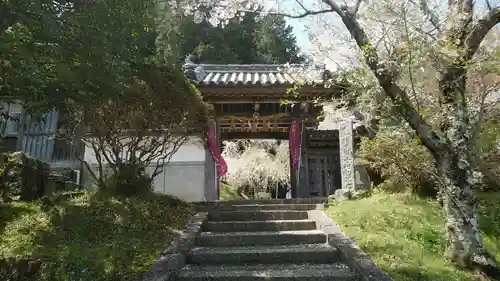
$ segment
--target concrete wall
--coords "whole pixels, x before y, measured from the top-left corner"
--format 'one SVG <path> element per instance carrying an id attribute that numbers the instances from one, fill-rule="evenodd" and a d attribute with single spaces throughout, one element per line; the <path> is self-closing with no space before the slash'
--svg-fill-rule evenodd
<path id="1" fill-rule="evenodd" d="M 202 142 L 200 142 L 200 139 L 196 137 L 191 137 L 182 145 L 172 157 L 170 161 L 173 162 L 192 162 L 205 161 L 205 149 Z M 97 163 L 96 156 L 93 150 L 89 147 L 85 149 L 84 158 L 86 162 L 93 164 Z"/>
<path id="2" fill-rule="evenodd" d="M 153 185 L 155 192 L 167 194 L 175 196 L 189 202 L 198 201 L 205 201 L 205 162 L 170 162 L 164 169 L 163 173 L 159 175 L 155 179 Z M 155 167 L 153 166 L 147 169 L 149 173 L 153 172 Z"/>
<path id="3" fill-rule="evenodd" d="M 153 185 L 154 190 L 159 193 L 163 193 L 172 195 L 189 202 L 198 201 L 214 200 L 213 184 L 210 183 L 215 179 L 211 178 L 215 167 L 210 155 L 198 138 L 193 137 L 178 149 L 164 169 L 162 173 L 155 178 Z M 93 149 L 85 148 L 85 160 L 94 167 L 97 168 L 97 162 Z M 151 175 L 154 171 L 156 163 L 154 161 L 145 171 Z M 81 175 L 86 178 L 85 186 L 90 189 L 91 185 L 87 172 Z"/>

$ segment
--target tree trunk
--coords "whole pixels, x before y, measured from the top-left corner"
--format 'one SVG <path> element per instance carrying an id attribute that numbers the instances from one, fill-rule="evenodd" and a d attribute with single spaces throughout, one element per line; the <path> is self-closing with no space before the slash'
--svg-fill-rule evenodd
<path id="1" fill-rule="evenodd" d="M 469 115 L 466 98 L 466 76 L 467 70 L 461 61 L 457 60 L 445 68 L 442 74 L 439 87 L 443 98 L 443 109 L 447 116 L 442 129 L 446 139 L 447 147 L 441 151 L 433 154 L 441 181 L 440 191 L 446 222 L 445 226 L 448 234 L 448 243 L 445 256 L 459 266 L 479 270 L 494 278 L 500 278 L 495 259 L 491 257 L 484 247 L 482 236 L 479 230 L 476 209 L 476 203 L 473 190 L 474 182 L 473 173 L 474 167 L 470 141 L 471 135 Z"/>
<path id="2" fill-rule="evenodd" d="M 445 36 L 447 46 L 458 49 L 455 58 L 443 56 L 444 67 L 440 79 L 440 89 L 443 100 L 443 110 L 447 115 L 446 125 L 439 134 L 420 114 L 412 104 L 407 92 L 396 83 L 400 73 L 389 65 L 380 60 L 377 51 L 356 18 L 356 9 L 352 10 L 347 7 L 340 7 L 334 0 L 323 0 L 341 19 L 362 52 L 366 63 L 372 71 L 385 93 L 391 100 L 401 116 L 407 121 L 424 145 L 434 157 L 439 175 L 443 181 L 440 186 L 439 196 L 446 216 L 446 226 L 449 240 L 446 254 L 448 258 L 460 265 L 478 269 L 495 278 L 500 277 L 495 260 L 490 257 L 484 248 L 476 217 L 474 197 L 472 190 L 472 172 L 470 142 L 470 124 L 465 93 L 467 71 L 466 67 L 489 30 L 495 26 L 500 20 L 500 8 L 493 9 L 484 17 L 472 25 L 474 1 L 448 0 L 449 18 Z"/>
<path id="3" fill-rule="evenodd" d="M 450 152 L 446 152 L 436 157 L 436 165 L 440 176 L 442 180 L 440 193 L 443 205 L 443 208 L 446 221 L 445 226 L 447 231 L 448 241 L 445 257 L 460 266 L 479 270 L 492 277 L 499 278 L 500 275 L 496 268 L 496 263 L 493 257 L 489 255 L 483 245 L 483 239 L 478 227 L 475 199 L 472 188 L 473 183 L 471 178 L 462 178 L 461 175 L 466 174 L 472 177 L 472 170 L 466 171 L 459 167 L 457 157 Z"/>

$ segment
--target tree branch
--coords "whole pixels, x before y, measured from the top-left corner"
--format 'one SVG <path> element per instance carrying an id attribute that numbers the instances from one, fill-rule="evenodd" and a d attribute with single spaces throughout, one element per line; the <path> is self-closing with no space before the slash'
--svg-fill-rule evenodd
<path id="1" fill-rule="evenodd" d="M 478 20 L 472 27 L 465 40 L 465 47 L 464 60 L 467 61 L 471 59 L 476 52 L 480 45 L 483 40 L 487 34 L 494 26 L 500 22 L 500 6 L 490 10 L 483 18 Z"/>
<path id="2" fill-rule="evenodd" d="M 332 0 L 322 0 L 323 2 L 324 3 L 331 7 L 331 10 L 338 14 L 338 15 L 342 17 L 344 14 L 341 7 L 335 2 Z"/>
<path id="3" fill-rule="evenodd" d="M 479 107 L 476 120 L 475 121 L 472 125 L 471 142 L 471 146 L 475 144 L 474 143 L 478 138 L 485 113 L 486 109 L 486 100 L 487 96 L 496 90 L 497 90 L 500 85 L 500 82 L 498 82 L 493 85 L 483 90 L 481 94 L 479 103 Z"/>
<path id="4" fill-rule="evenodd" d="M 304 18 L 308 16 L 315 15 L 323 14 L 333 12 L 333 10 L 331 9 L 326 9 L 322 10 L 312 11 L 306 9 L 304 13 L 298 14 L 293 14 L 277 12 L 269 12 L 269 14 L 273 15 L 282 16 L 295 19 Z M 240 10 L 241 12 L 250 13 L 257 13 L 256 11 L 250 10 Z"/>
<path id="5" fill-rule="evenodd" d="M 412 60 L 413 53 L 412 51 L 413 47 L 411 42 L 409 30 L 408 26 L 407 13 L 406 9 L 404 9 L 404 24 L 406 43 L 409 46 L 408 51 L 408 60 L 407 64 L 408 68 L 408 73 L 410 81 L 413 97 L 414 98 L 417 112 L 420 112 L 420 106 L 416 91 L 414 78 L 413 77 Z"/>
<path id="6" fill-rule="evenodd" d="M 356 15 L 358 12 L 362 3 L 363 2 L 366 0 L 357 0 L 356 5 L 355 5 L 353 13 Z"/>
<path id="7" fill-rule="evenodd" d="M 356 19 L 354 15 L 346 10 L 342 10 L 331 0 L 323 0 L 323 2 L 328 4 L 341 18 L 344 24 L 356 42 L 358 46 L 363 52 L 365 61 L 376 77 L 380 85 L 386 94 L 398 108 L 399 112 L 415 131 L 425 146 L 434 154 L 438 154 L 446 149 L 446 145 L 428 123 L 423 120 L 420 115 L 411 104 L 408 94 L 400 87 L 395 82 L 395 74 L 388 70 L 390 67 L 380 61 L 377 53 L 365 32 Z"/>
<path id="8" fill-rule="evenodd" d="M 468 31 L 473 21 L 474 0 L 448 0 L 448 8 L 447 23 L 446 27 L 443 31 L 447 41 L 452 42 L 458 47 L 462 47 L 464 46 Z"/>
<path id="9" fill-rule="evenodd" d="M 187 136 L 181 136 L 183 137 L 179 137 L 176 141 L 172 142 L 171 141 L 162 143 L 162 147 L 163 155 L 159 157 L 157 157 L 156 165 L 153 174 L 151 175 L 151 179 L 153 179 L 161 173 L 163 172 L 165 165 L 166 165 L 170 162 L 171 158 L 187 140 Z M 170 145 L 172 148 L 171 150 L 167 152 L 167 147 L 165 147 Z"/>
<path id="10" fill-rule="evenodd" d="M 435 13 L 430 9 L 428 5 L 427 0 L 418 0 L 418 3 L 415 2 L 415 0 L 410 0 L 411 3 L 415 5 L 419 6 L 420 10 L 423 12 L 426 17 L 428 17 L 432 25 L 439 31 L 441 30 L 441 26 L 439 18 L 436 13 Z"/>
<path id="11" fill-rule="evenodd" d="M 490 11 L 493 10 L 493 9 L 489 0 L 486 0 L 486 4 L 488 8 Z"/>
<path id="12" fill-rule="evenodd" d="M 309 11 L 302 2 L 301 0 L 295 0 L 296 2 L 304 11 L 309 12 Z"/>

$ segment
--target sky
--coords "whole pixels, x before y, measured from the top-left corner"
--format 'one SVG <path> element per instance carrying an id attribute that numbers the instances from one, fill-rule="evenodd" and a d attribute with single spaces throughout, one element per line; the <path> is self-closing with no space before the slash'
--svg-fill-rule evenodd
<path id="1" fill-rule="evenodd" d="M 310 41 L 308 37 L 308 33 L 304 28 L 306 20 L 300 19 L 296 19 L 286 18 L 287 23 L 292 26 L 299 46 L 303 51 L 307 51 L 310 46 Z M 300 7 L 295 0 L 266 0 L 268 5 L 273 7 L 277 7 L 279 2 L 279 10 L 289 12 L 300 9 Z M 305 0 L 310 1 L 312 0 Z"/>
<path id="2" fill-rule="evenodd" d="M 307 52 L 310 48 L 311 44 L 309 38 L 308 33 L 305 29 L 305 25 L 307 25 L 307 20 L 303 19 L 293 19 L 287 18 L 286 20 L 289 25 L 293 27 L 294 33 L 296 37 L 298 45 L 302 51 Z M 290 12 L 296 10 L 300 10 L 300 6 L 297 4 L 296 0 L 265 0 L 268 2 L 267 4 L 278 8 L 283 11 Z M 480 9 L 486 8 L 486 0 L 476 0 L 476 7 Z M 490 0 L 490 4 L 495 7 L 500 5 L 500 0 Z M 310 0 L 302 0 L 304 3 L 313 2 Z M 446 2 L 446 0 L 438 0 L 441 1 Z M 279 3 L 279 5 L 275 3 Z"/>

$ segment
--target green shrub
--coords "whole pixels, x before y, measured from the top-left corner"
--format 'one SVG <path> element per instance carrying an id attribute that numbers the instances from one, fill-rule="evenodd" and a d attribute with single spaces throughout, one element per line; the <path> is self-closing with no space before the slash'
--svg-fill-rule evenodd
<path id="1" fill-rule="evenodd" d="M 409 134 L 408 131 L 401 127 L 395 127 L 393 128 L 382 128 L 374 139 L 362 138 L 358 152 L 358 156 L 361 163 L 368 166 L 368 168 L 378 172 L 382 175 L 384 182 L 376 187 L 384 190 L 393 192 L 410 191 L 423 195 L 435 195 L 436 191 L 435 186 L 436 173 L 432 158 L 430 154 L 417 138 Z"/>
<path id="2" fill-rule="evenodd" d="M 492 120 L 487 120 L 482 124 L 480 133 L 474 147 L 474 154 L 479 167 L 478 167 L 485 177 L 484 180 L 485 187 L 491 189 L 498 189 L 500 186 L 500 121 L 497 119 L 490 119 Z"/>
<path id="3" fill-rule="evenodd" d="M 30 201 L 38 199 L 44 194 L 44 185 L 49 177 L 50 169 L 48 164 L 21 152 L 10 153 L 0 155 L 0 188 L 1 198 L 5 201 L 19 200 L 24 201 Z"/>
<path id="4" fill-rule="evenodd" d="M 109 194 L 123 196 L 133 196 L 147 194 L 152 191 L 152 184 L 151 177 L 145 173 L 145 167 L 139 164 L 135 163 L 124 163 L 119 166 L 116 174 L 115 174 L 106 180 L 106 193 Z"/>
<path id="5" fill-rule="evenodd" d="M 129 281 L 138 280 L 155 262 L 159 256 L 184 227 L 187 221 L 193 214 L 192 206 L 176 198 L 166 195 L 151 194 L 142 198 L 132 197 L 93 197 L 83 196 L 53 203 L 46 201 L 0 203 L 0 224 L 3 228 L 0 237 L 0 281 L 68 281 L 72 279 L 76 281 Z"/>
<path id="6" fill-rule="evenodd" d="M 29 258 L 23 259 L 18 260 L 13 258 L 7 259 L 0 259 L 0 276 L 1 280 L 6 281 L 33 281 L 37 280 L 38 274 L 39 269 L 40 271 L 41 261 L 39 260 L 34 260 Z"/>

